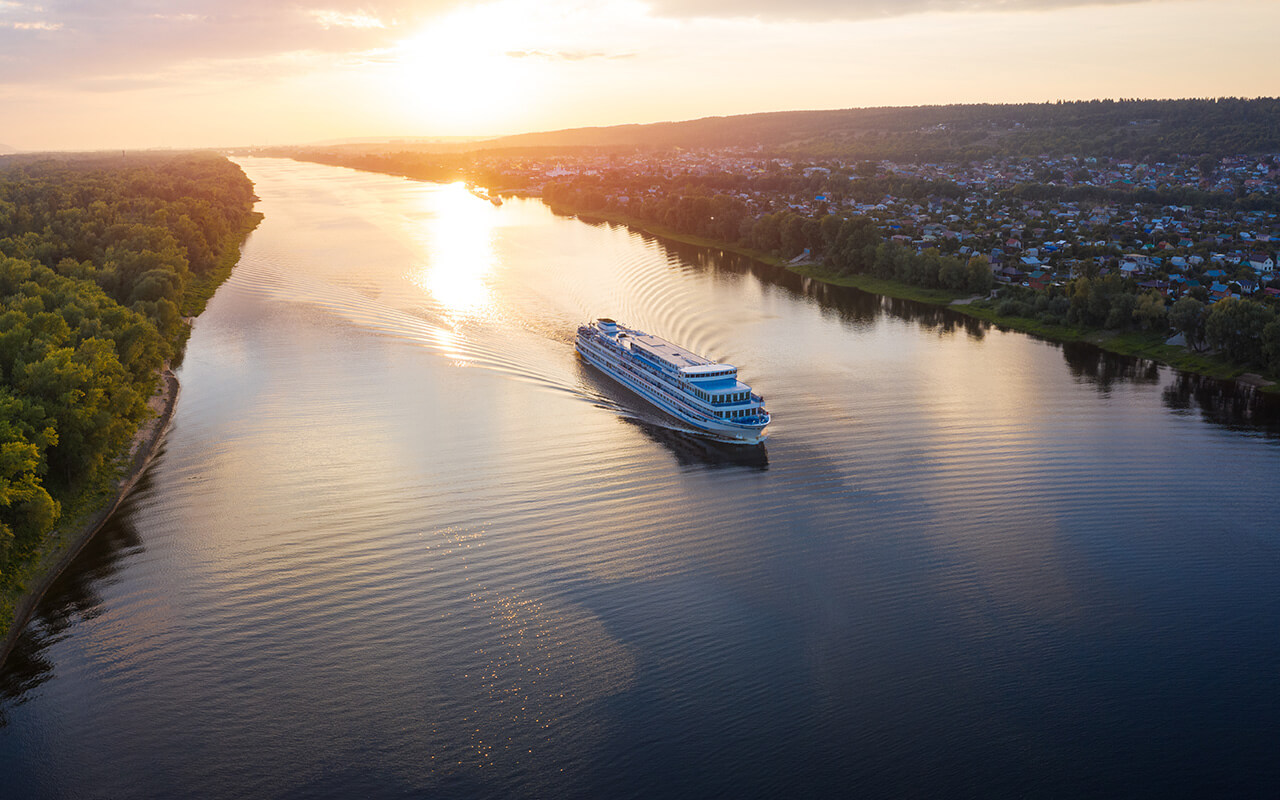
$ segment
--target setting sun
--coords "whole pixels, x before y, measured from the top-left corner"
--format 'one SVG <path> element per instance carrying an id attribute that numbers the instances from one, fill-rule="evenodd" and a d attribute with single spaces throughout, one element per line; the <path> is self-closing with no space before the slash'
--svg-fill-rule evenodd
<path id="1" fill-rule="evenodd" d="M 529 16 L 501 12 L 508 4 L 464 8 L 432 24 L 418 33 L 398 43 L 392 50 L 395 59 L 393 89 L 397 97 L 413 106 L 407 112 L 425 124 L 472 131 L 495 125 L 519 115 L 537 97 L 539 68 L 531 59 L 518 57 L 519 36 L 527 31 Z"/>

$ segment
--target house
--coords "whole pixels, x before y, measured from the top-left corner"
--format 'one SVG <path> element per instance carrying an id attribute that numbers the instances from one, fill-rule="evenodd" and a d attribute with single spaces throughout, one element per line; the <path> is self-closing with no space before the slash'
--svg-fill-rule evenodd
<path id="1" fill-rule="evenodd" d="M 1008 282 L 1017 283 L 1022 281 L 1026 276 L 1023 272 L 1011 266 L 1007 266 L 995 271 L 996 279 L 1003 282 Z"/>
<path id="2" fill-rule="evenodd" d="M 1151 257 L 1129 254 L 1131 255 L 1125 255 L 1120 265 L 1121 273 L 1127 276 L 1145 274 L 1153 270 L 1158 265 Z"/>
<path id="3" fill-rule="evenodd" d="M 1275 267 L 1275 262 L 1271 257 L 1261 253 L 1251 253 L 1247 258 L 1247 265 L 1251 267 L 1256 273 L 1271 273 Z"/>

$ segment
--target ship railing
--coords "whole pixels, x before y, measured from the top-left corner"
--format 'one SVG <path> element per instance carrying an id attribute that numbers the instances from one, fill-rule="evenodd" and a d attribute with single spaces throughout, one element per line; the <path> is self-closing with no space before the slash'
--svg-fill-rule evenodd
<path id="1" fill-rule="evenodd" d="M 764 403 L 764 398 L 760 395 L 753 392 L 750 395 L 751 400 L 757 402 Z"/>

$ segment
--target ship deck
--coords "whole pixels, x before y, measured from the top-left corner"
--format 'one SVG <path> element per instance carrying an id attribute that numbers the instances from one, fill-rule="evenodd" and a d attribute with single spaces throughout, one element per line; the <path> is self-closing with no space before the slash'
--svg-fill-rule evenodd
<path id="1" fill-rule="evenodd" d="M 680 370 L 689 367 L 721 367 L 727 370 L 737 370 L 731 365 L 717 362 L 695 353 L 658 336 L 629 329 L 620 329 L 620 333 L 626 334 L 632 348 L 638 348 Z M 734 377 L 726 377 L 721 379 L 700 381 L 698 387 L 709 392 L 749 392 L 751 387 Z"/>
<path id="2" fill-rule="evenodd" d="M 716 365 L 717 363 L 655 335 L 629 330 L 624 331 L 630 340 L 632 348 L 638 346 L 658 358 L 672 365 L 678 369 L 683 367 Z"/>

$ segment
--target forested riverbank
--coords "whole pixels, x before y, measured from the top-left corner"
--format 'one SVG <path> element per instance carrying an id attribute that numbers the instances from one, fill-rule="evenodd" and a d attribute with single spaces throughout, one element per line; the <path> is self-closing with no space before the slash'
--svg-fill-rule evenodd
<path id="1" fill-rule="evenodd" d="M 169 378 L 159 387 L 166 365 L 180 357 L 194 317 L 236 263 L 240 245 L 260 218 L 253 210 L 253 186 L 237 165 L 211 154 L 129 154 L 116 157 L 0 158 L 0 617 L 0 629 L 9 630 L 17 602 L 99 523 L 100 510 L 111 505 L 131 474 L 141 470 L 164 425 L 141 426 L 169 410 L 176 383 Z"/>

